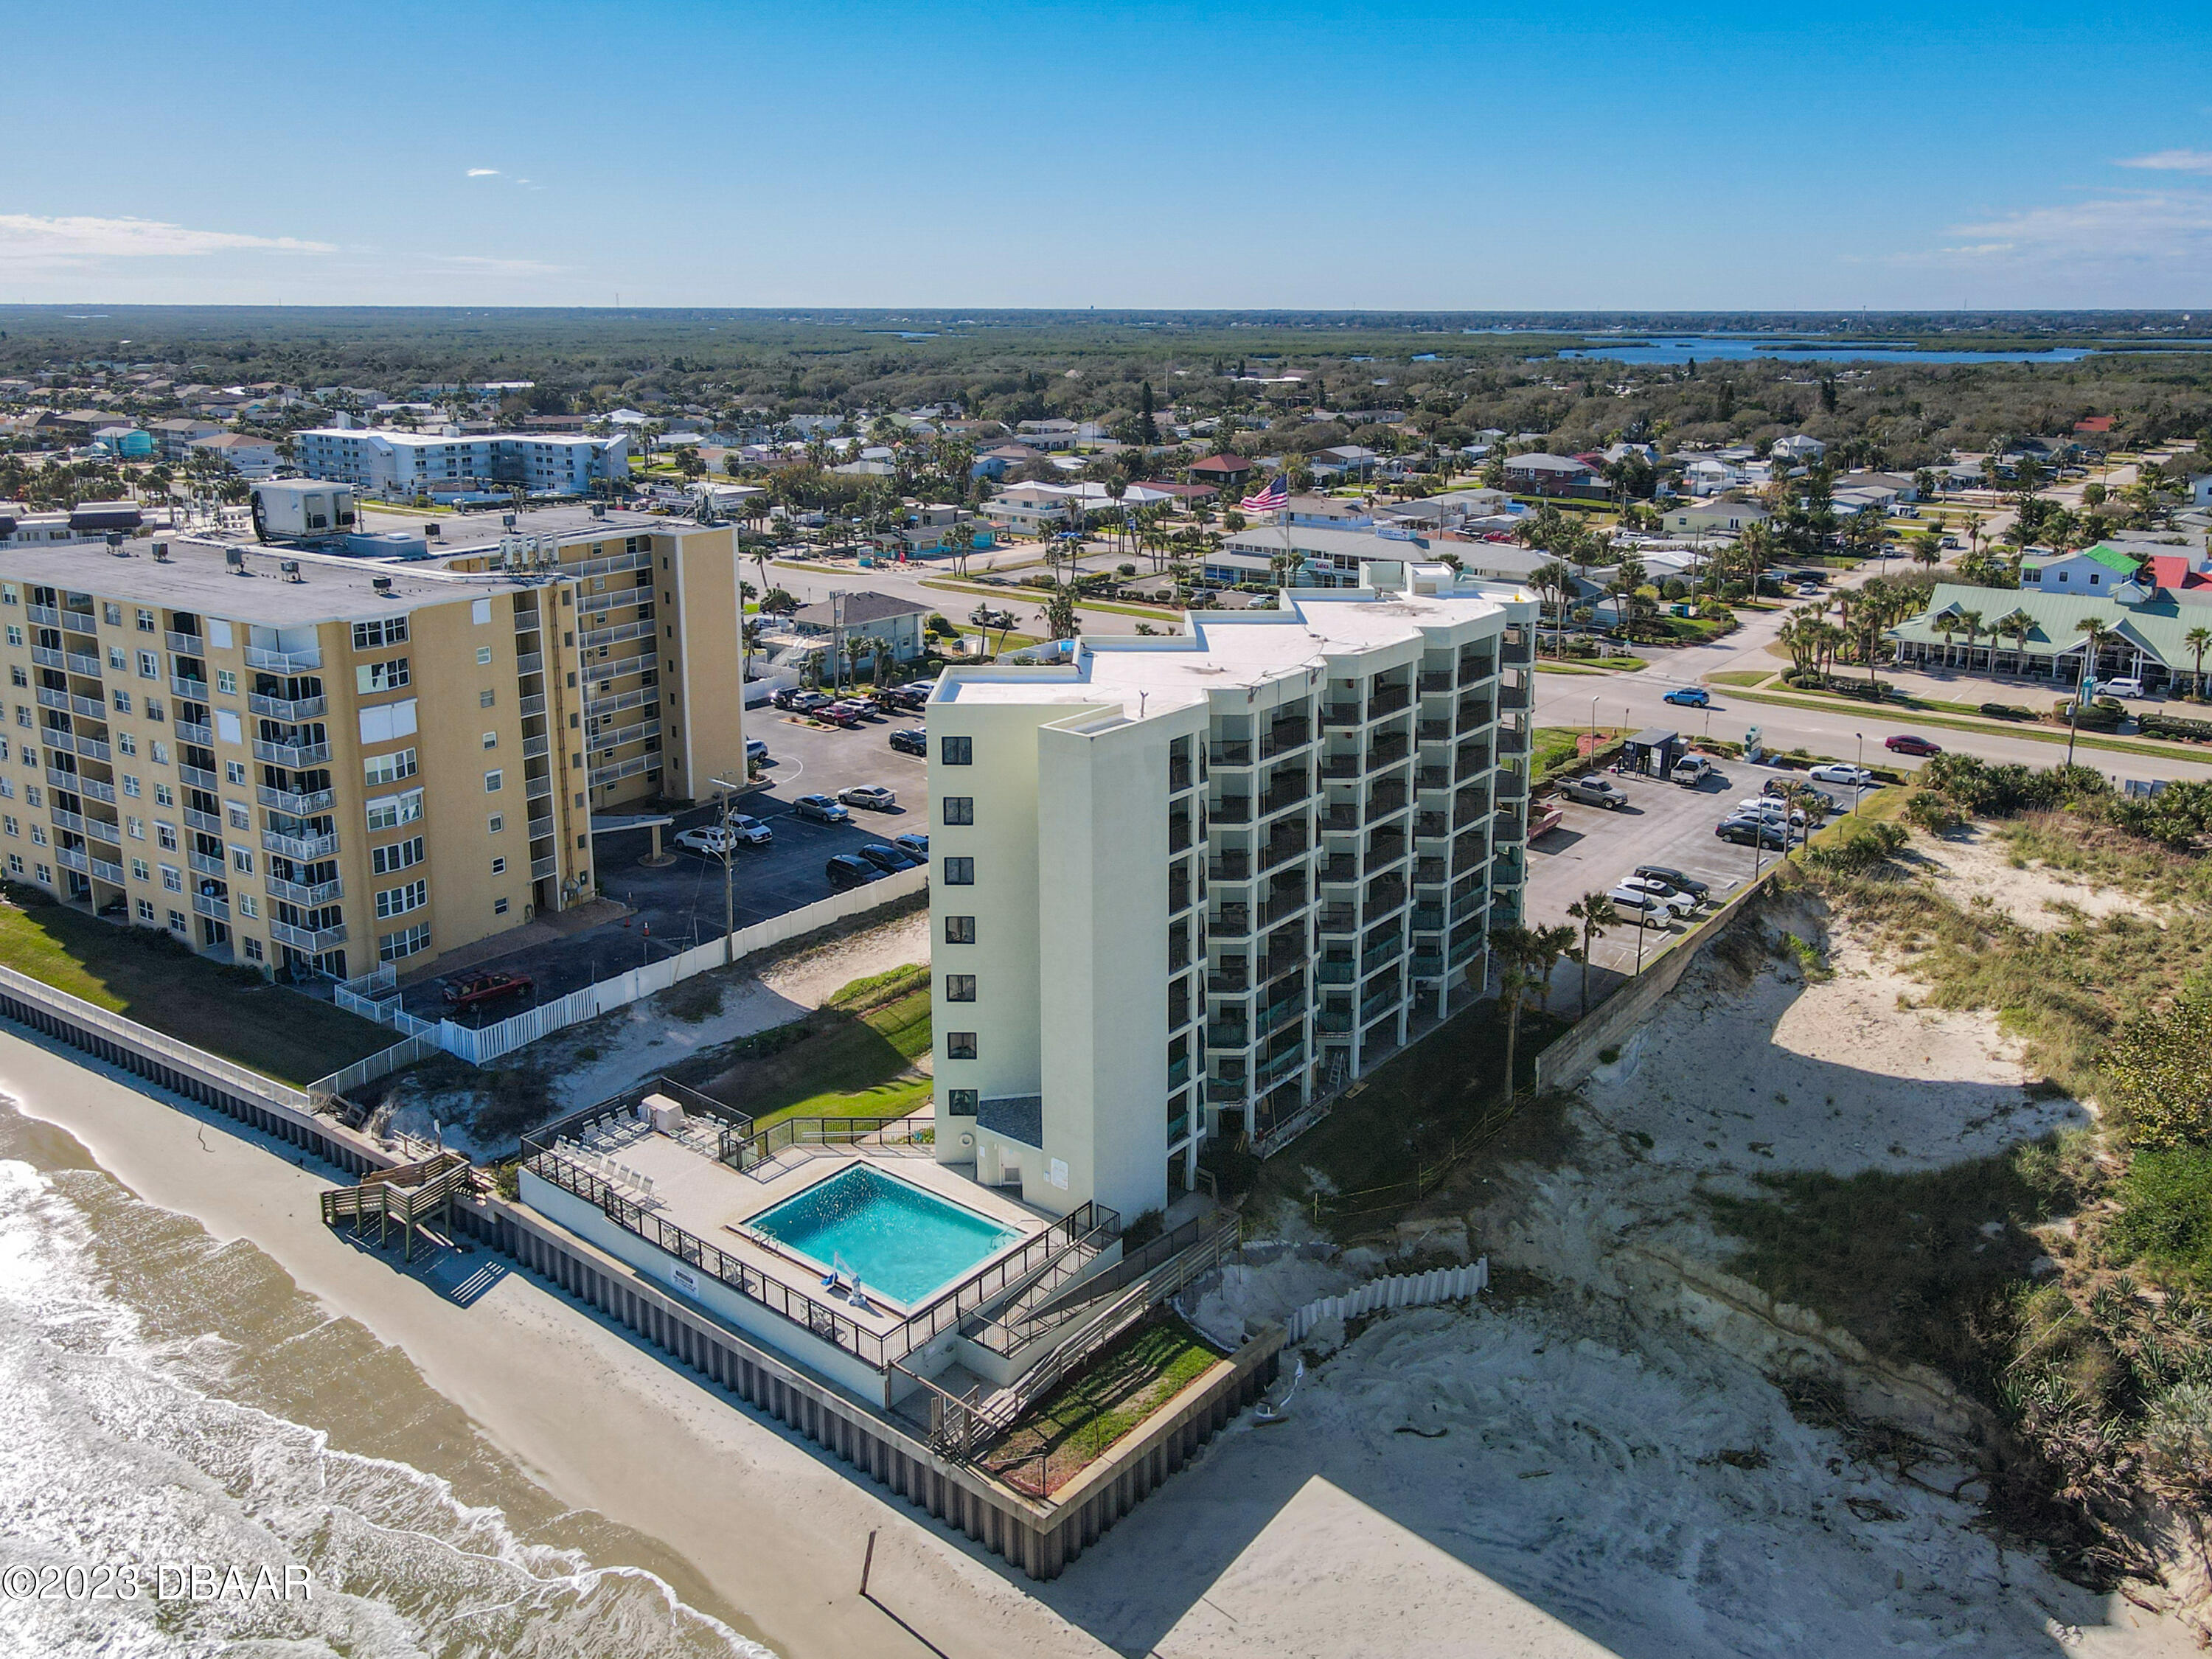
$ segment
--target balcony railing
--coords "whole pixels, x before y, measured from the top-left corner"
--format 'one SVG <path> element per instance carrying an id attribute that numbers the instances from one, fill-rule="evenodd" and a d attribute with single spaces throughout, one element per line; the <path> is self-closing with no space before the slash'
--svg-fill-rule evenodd
<path id="1" fill-rule="evenodd" d="M 558 865 L 557 856 L 549 856 L 533 860 L 531 872 L 532 879 L 550 878 L 556 874 Z"/>
<path id="2" fill-rule="evenodd" d="M 64 867 L 90 873 L 90 860 L 88 853 L 67 846 L 58 846 L 54 848 L 54 855 L 58 862 Z"/>
<path id="3" fill-rule="evenodd" d="M 1207 865 L 1208 879 L 1218 882 L 1239 882 L 1249 879 L 1253 872 L 1252 860 L 1249 853 L 1238 849 L 1231 849 L 1224 851 Z"/>
<path id="4" fill-rule="evenodd" d="M 192 895 L 192 908 L 199 914 L 227 923 L 230 919 L 230 906 L 226 899 L 197 892 Z"/>
<path id="5" fill-rule="evenodd" d="M 1404 708 L 1409 705 L 1412 694 L 1407 687 L 1400 685 L 1378 689 L 1370 693 L 1368 707 L 1368 719 L 1373 720 Z"/>
<path id="6" fill-rule="evenodd" d="M 1430 932 L 1441 931 L 1445 925 L 1445 911 L 1441 905 L 1422 905 L 1416 907 L 1411 913 L 1410 926 L 1415 932 Z"/>
<path id="7" fill-rule="evenodd" d="M 1213 823 L 1222 824 L 1235 824 L 1249 823 L 1252 817 L 1252 801 L 1249 795 L 1224 796 L 1210 811 L 1209 815 Z"/>
<path id="8" fill-rule="evenodd" d="M 1325 884 L 1341 884 L 1357 881 L 1358 878 L 1358 860 L 1351 854 L 1334 854 L 1321 862 L 1317 871 L 1318 879 Z"/>
<path id="9" fill-rule="evenodd" d="M 542 653 L 532 652 L 519 654 L 517 659 L 517 670 L 519 676 L 541 672 L 544 665 Z"/>
<path id="10" fill-rule="evenodd" d="M 205 702 L 210 695 L 208 683 L 204 679 L 172 673 L 170 683 L 171 690 L 175 695 L 198 702 Z"/>
<path id="11" fill-rule="evenodd" d="M 187 807 L 184 813 L 185 823 L 192 829 L 220 837 L 225 833 L 225 824 L 219 816 Z"/>
<path id="12" fill-rule="evenodd" d="M 319 646 L 289 652 L 249 645 L 245 647 L 245 661 L 249 667 L 287 673 L 320 669 L 323 663 Z"/>
<path id="13" fill-rule="evenodd" d="M 288 723 L 295 723 L 323 716 L 327 713 L 327 697 L 321 696 L 290 700 L 256 694 L 249 694 L 248 705 L 252 713 Z"/>
<path id="14" fill-rule="evenodd" d="M 1439 743 L 1449 742 L 1454 734 L 1453 724 L 1449 719 L 1422 720 L 1416 724 L 1416 739 L 1422 743 Z"/>
<path id="15" fill-rule="evenodd" d="M 1358 920 L 1355 908 L 1350 905 L 1328 905 L 1322 908 L 1316 925 L 1322 934 L 1346 934 L 1357 931 Z"/>
<path id="16" fill-rule="evenodd" d="M 122 839 L 119 825 L 115 823 L 94 817 L 86 817 L 82 821 L 81 830 L 89 840 L 99 842 L 120 848 Z"/>
<path id="17" fill-rule="evenodd" d="M 1212 764 L 1217 766 L 1248 767 L 1254 763 L 1254 745 L 1249 741 L 1237 740 L 1215 744 L 1209 748 L 1209 758 Z"/>
<path id="18" fill-rule="evenodd" d="M 1371 771 L 1384 768 L 1405 758 L 1410 750 L 1407 737 L 1401 732 L 1378 737 L 1370 746 L 1368 757 L 1367 769 Z"/>
<path id="19" fill-rule="evenodd" d="M 272 897 L 308 906 L 316 906 L 338 900 L 343 897 L 343 882 L 336 879 L 312 885 L 306 885 L 270 877 L 266 881 L 267 889 Z"/>
<path id="20" fill-rule="evenodd" d="M 1423 694 L 1446 692 L 1452 689 L 1455 682 L 1450 670 L 1431 671 L 1425 670 L 1419 674 L 1417 690 Z"/>
<path id="21" fill-rule="evenodd" d="M 1324 705 L 1322 713 L 1322 724 L 1325 728 L 1340 729 L 1356 726 L 1361 723 L 1361 706 L 1356 702 Z"/>
<path id="22" fill-rule="evenodd" d="M 547 705 L 545 696 L 542 694 L 534 694 L 520 698 L 519 707 L 520 714 L 526 719 L 544 715 Z M 587 702 L 586 706 L 587 713 L 591 710 L 592 705 Z"/>
<path id="23" fill-rule="evenodd" d="M 257 759 L 292 767 L 301 767 L 327 763 L 331 757 L 331 747 L 327 742 L 298 744 L 274 743 L 257 739 L 252 747 Z"/>
<path id="24" fill-rule="evenodd" d="M 304 793 L 283 790 L 264 786 L 257 789 L 257 798 L 262 805 L 297 816 L 310 816 L 330 809 L 334 803 L 334 792 L 328 788 Z"/>
<path id="25" fill-rule="evenodd" d="M 174 731 L 180 740 L 211 747 L 216 740 L 213 726 L 209 724 L 179 718 L 173 721 Z"/>
<path id="26" fill-rule="evenodd" d="M 553 793 L 552 779 L 550 772 L 526 779 L 525 786 L 526 799 L 534 799 L 550 798 Z M 643 769 L 641 764 L 636 769 Z"/>
<path id="27" fill-rule="evenodd" d="M 1317 981 L 1323 984 L 1350 984 L 1356 977 L 1356 963 L 1347 959 L 1325 959 L 1316 967 L 1316 977 Z"/>
<path id="28" fill-rule="evenodd" d="M 281 921 L 270 921 L 269 927 L 272 939 L 308 954 L 319 954 L 346 942 L 348 928 L 343 924 L 314 931 L 304 929 Z"/>
<path id="29" fill-rule="evenodd" d="M 88 698 L 40 686 L 35 692 L 36 700 L 41 705 L 52 708 L 66 710 L 92 719 L 104 720 L 108 717 L 106 705 L 98 699 Z"/>
<path id="30" fill-rule="evenodd" d="M 312 861 L 336 854 L 340 839 L 335 832 L 312 838 L 295 837 L 265 830 L 261 835 L 261 843 L 264 850 L 303 861 Z"/>
<path id="31" fill-rule="evenodd" d="M 590 787 L 596 787 L 646 772 L 659 764 L 658 754 L 635 757 L 620 763 L 593 768 L 589 774 Z M 550 780 L 532 781 L 546 783 L 546 793 L 550 793 Z"/>
<path id="32" fill-rule="evenodd" d="M 192 869 L 201 873 L 220 878 L 226 877 L 228 872 L 222 857 L 209 855 L 195 850 L 187 854 L 188 863 Z"/>
<path id="33" fill-rule="evenodd" d="M 1527 684 L 1504 682 L 1500 684 L 1498 698 L 1498 706 L 1503 711 L 1518 711 L 1530 708 L 1531 697 L 1530 690 Z"/>
<path id="34" fill-rule="evenodd" d="M 1259 1087 L 1265 1088 L 1296 1073 L 1304 1062 L 1305 1056 L 1302 1043 L 1261 1064 L 1255 1070 L 1255 1079 Z"/>
<path id="35" fill-rule="evenodd" d="M 1212 1051 L 1239 1048 L 1248 1046 L 1251 1039 L 1249 1028 L 1242 1024 L 1224 1024 L 1208 1025 L 1205 1030 L 1205 1041 L 1207 1049 Z"/>
<path id="36" fill-rule="evenodd" d="M 649 618 L 604 628 L 585 630 L 578 635 L 580 646 L 586 650 L 635 639 L 653 636 L 655 632 L 655 623 Z"/>
<path id="37" fill-rule="evenodd" d="M 165 632 L 165 643 L 169 650 L 182 654 L 198 657 L 205 655 L 205 643 L 203 636 L 171 629 Z"/>
<path id="38" fill-rule="evenodd" d="M 120 864 L 94 857 L 90 860 L 91 873 L 96 878 L 116 885 L 124 884 L 125 871 Z"/>
<path id="39" fill-rule="evenodd" d="M 1310 730 L 1304 720 L 1275 722 L 1262 737 L 1260 753 L 1261 760 L 1270 759 L 1291 749 L 1304 745 L 1310 740 Z"/>

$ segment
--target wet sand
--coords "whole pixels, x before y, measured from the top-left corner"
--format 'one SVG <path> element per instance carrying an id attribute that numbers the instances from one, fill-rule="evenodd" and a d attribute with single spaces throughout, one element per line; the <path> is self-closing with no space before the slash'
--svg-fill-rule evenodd
<path id="1" fill-rule="evenodd" d="M 665 1364 L 624 1333 L 486 1250 L 447 1255 L 410 1275 L 320 1224 L 319 1197 L 336 1172 L 295 1164 L 296 1152 L 211 1113 L 149 1097 L 122 1076 L 0 1031 L 0 1086 L 28 1116 L 66 1128 L 107 1172 L 149 1202 L 191 1217 L 217 1239 L 245 1238 L 270 1256 L 306 1291 L 405 1355 L 424 1380 L 564 1506 L 593 1511 L 668 1546 L 750 1636 L 793 1659 L 988 1654 L 1100 1656 L 1110 1650 L 1034 1600 L 1005 1567 L 854 1480 L 843 1467 Z M 869 1601 L 857 1589 L 869 1531 L 878 1534 Z M 665 1560 L 645 1563 L 687 1589 Z"/>

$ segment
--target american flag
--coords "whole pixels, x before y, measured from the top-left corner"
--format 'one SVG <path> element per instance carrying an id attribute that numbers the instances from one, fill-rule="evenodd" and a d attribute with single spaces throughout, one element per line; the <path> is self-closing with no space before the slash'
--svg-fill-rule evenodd
<path id="1" fill-rule="evenodd" d="M 1265 513 L 1281 510 L 1286 504 L 1288 493 L 1285 477 L 1279 475 L 1259 493 L 1243 497 L 1240 503 L 1240 511 Z"/>

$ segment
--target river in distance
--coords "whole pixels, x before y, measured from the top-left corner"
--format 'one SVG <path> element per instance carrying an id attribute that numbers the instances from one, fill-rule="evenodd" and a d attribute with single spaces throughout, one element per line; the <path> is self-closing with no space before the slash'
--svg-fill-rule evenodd
<path id="1" fill-rule="evenodd" d="M 768 1659 L 712 1596 L 662 1546 L 599 1516 L 565 1509 L 483 1437 L 464 1413 L 431 1389 L 405 1356 L 298 1289 L 276 1263 L 246 1241 L 218 1243 L 195 1220 L 146 1203 L 96 1167 L 77 1141 L 0 1099 L 0 1383 L 8 1445 L 0 1460 L 0 1656 L 255 1656 L 460 1659 Z M 191 1581 L 193 1564 L 212 1564 L 223 1576 Z"/>

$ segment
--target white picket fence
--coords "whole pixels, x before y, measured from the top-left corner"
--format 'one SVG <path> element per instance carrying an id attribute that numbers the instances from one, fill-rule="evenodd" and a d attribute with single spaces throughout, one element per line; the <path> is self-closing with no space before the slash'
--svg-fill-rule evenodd
<path id="1" fill-rule="evenodd" d="M 1393 1276 L 1368 1281 L 1347 1294 L 1321 1298 L 1292 1312 L 1285 1322 L 1288 1342 L 1298 1342 L 1321 1321 L 1333 1316 L 1348 1320 L 1381 1310 L 1423 1306 L 1468 1298 L 1487 1287 L 1489 1278 L 1486 1255 L 1469 1264 L 1435 1269 L 1420 1274 Z"/>
<path id="2" fill-rule="evenodd" d="M 398 1030 L 405 1037 L 422 1039 L 467 1062 L 481 1066 L 568 1026 L 581 1024 L 737 959 L 878 908 L 926 890 L 928 871 L 917 866 L 781 915 L 672 956 L 624 972 L 491 1024 L 473 1028 L 447 1019 L 430 1022 L 406 1013 L 399 1006 L 396 983 L 377 974 L 333 988 L 337 1006 Z M 368 997 L 349 987 L 363 985 L 388 995 Z"/>

